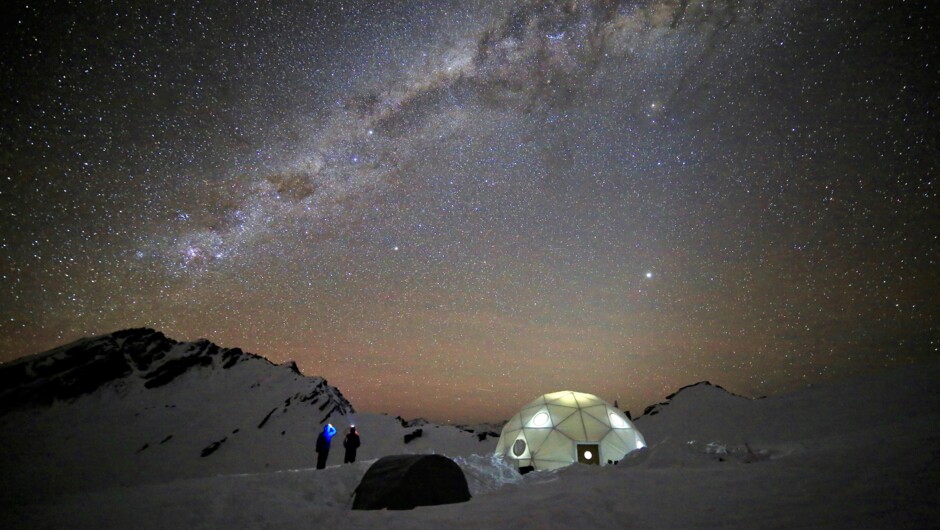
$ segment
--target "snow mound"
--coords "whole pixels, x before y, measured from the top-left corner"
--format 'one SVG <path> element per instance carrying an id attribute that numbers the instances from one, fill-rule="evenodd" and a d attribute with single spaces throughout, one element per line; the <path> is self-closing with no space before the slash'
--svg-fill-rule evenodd
<path id="1" fill-rule="evenodd" d="M 501 456 L 494 454 L 476 454 L 454 458 L 455 462 L 461 467 L 467 480 L 471 495 L 475 496 L 495 491 L 508 484 L 514 484 L 520 482 L 523 478 L 513 466 L 504 460 Z"/>

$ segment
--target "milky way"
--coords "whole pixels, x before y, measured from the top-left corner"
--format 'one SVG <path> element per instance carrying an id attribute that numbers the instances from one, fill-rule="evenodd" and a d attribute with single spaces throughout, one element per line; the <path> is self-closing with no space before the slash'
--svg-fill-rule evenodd
<path id="1" fill-rule="evenodd" d="M 761 395 L 936 356 L 940 345 L 938 294 L 938 70 L 935 15 L 929 2 L 700 0 L 486 2 L 128 2 L 107 8 L 84 2 L 38 2 L 12 7 L 3 41 L 2 169 L 0 196 L 0 360 L 9 360 L 88 335 L 147 325 L 181 341 L 204 337 L 282 362 L 293 358 L 305 373 L 324 376 L 362 410 L 462 421 L 497 420 L 544 392 L 567 389 L 593 393 L 636 410 L 682 385 L 707 378 L 741 394 Z"/>

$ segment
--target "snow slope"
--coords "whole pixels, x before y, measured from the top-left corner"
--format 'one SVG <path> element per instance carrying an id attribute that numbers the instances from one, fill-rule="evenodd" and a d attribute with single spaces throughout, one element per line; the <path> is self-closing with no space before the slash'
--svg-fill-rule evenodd
<path id="1" fill-rule="evenodd" d="M 12 497 L 7 492 L 18 484 L 6 482 L 0 508 L 0 526 L 7 528 L 65 527 L 76 528 L 213 528 L 224 527 L 453 528 L 940 528 L 940 390 L 940 362 L 819 386 L 784 395 L 755 400 L 732 395 L 712 385 L 700 384 L 685 388 L 635 421 L 651 446 L 632 454 L 619 465 L 600 468 L 577 465 L 554 472 L 534 472 L 521 477 L 490 456 L 495 440 L 478 441 L 476 436 L 448 427 L 421 425 L 425 435 L 406 446 L 399 437 L 416 429 L 387 416 L 357 415 L 364 442 L 359 463 L 343 466 L 335 453 L 327 470 L 313 470 L 313 429 L 298 432 L 289 427 L 284 437 L 297 437 L 302 456 L 291 462 L 247 458 L 247 453 L 217 469 L 199 468 L 191 456 L 176 462 L 198 468 L 165 471 L 164 478 L 98 485 L 77 490 Z M 466 503 L 401 511 L 350 512 L 351 495 L 371 461 L 385 453 L 434 451 L 454 457 L 466 472 L 474 498 Z M 51 470 L 70 456 L 50 452 L 31 462 L 5 461 L 4 469 L 28 466 L 33 473 L 55 477 Z M 110 456 L 131 470 L 144 452 Z M 57 432 L 64 437 L 79 437 L 72 430 L 92 428 L 71 422 Z M 3 418 L 3 436 L 14 424 Z M 66 420 L 61 410 L 55 421 Z"/>
<path id="2" fill-rule="evenodd" d="M 423 436 L 405 445 L 403 436 L 416 430 L 394 418 L 378 415 L 358 415 L 340 392 L 320 377 L 304 377 L 292 363 L 277 366 L 261 357 L 234 349 L 224 349 L 204 340 L 188 343 L 176 342 L 151 329 L 137 329 L 86 339 L 0 367 L 0 445 L 3 449 L 4 472 L 0 474 L 0 503 L 14 504 L 35 499 L 104 488 L 166 482 L 186 478 L 304 468 L 315 464 L 314 442 L 325 421 L 331 421 L 343 434 L 354 417 L 364 440 L 359 457 L 366 459 L 404 451 L 423 452 L 446 446 L 459 455 L 492 449 L 496 440 L 479 441 L 475 435 L 450 427 L 423 425 Z M 332 452 L 330 462 L 342 462 L 342 447 Z"/>

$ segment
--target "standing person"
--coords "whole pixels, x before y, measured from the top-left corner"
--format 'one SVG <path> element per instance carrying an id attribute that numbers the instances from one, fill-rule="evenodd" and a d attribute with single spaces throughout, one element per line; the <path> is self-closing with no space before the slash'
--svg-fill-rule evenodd
<path id="1" fill-rule="evenodd" d="M 360 445 L 360 438 L 356 430 L 355 426 L 351 426 L 349 432 L 344 439 L 343 444 L 345 451 L 344 463 L 353 463 L 355 462 L 357 450 Z"/>
<path id="2" fill-rule="evenodd" d="M 316 469 L 325 469 L 330 448 L 331 440 L 337 431 L 332 425 L 328 423 L 318 437 L 316 444 L 316 451 L 318 454 L 317 465 Z"/>

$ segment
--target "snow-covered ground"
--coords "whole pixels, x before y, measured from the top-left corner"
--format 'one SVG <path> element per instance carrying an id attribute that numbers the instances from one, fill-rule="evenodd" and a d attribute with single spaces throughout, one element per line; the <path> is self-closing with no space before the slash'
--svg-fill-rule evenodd
<path id="1" fill-rule="evenodd" d="M 56 471 L 58 466 L 73 470 L 77 464 L 66 462 L 68 443 L 35 443 L 55 451 L 15 449 L 4 457 L 4 475 L 19 477 L 20 483 L 4 478 L 0 495 L 0 527 L 7 528 L 246 528 L 742 528 L 940 528 L 940 364 L 933 363 L 815 387 L 757 401 L 734 396 L 708 384 L 685 388 L 652 414 L 635 420 L 650 446 L 629 456 L 617 466 L 595 467 L 577 465 L 555 472 L 534 472 L 523 477 L 490 456 L 496 442 L 444 426 L 422 425 L 424 435 L 406 446 L 401 434 L 415 430 L 388 416 L 360 414 L 355 418 L 364 439 L 358 463 L 341 465 L 342 452 L 337 443 L 326 470 L 313 470 L 315 456 L 309 448 L 299 453 L 302 465 L 278 465 L 256 459 L 242 462 L 219 459 L 221 471 L 209 473 L 211 457 L 189 459 L 204 467 L 134 473 L 135 458 L 148 452 L 101 456 L 124 467 L 115 486 L 104 484 L 101 476 L 88 483 Z M 470 502 L 405 511 L 350 511 L 352 493 L 371 462 L 382 455 L 406 452 L 436 452 L 453 457 L 464 469 L 474 497 Z M 64 439 L 88 436 L 77 432 L 95 427 L 65 423 L 58 433 Z M 4 431 L 29 422 L 14 413 L 0 423 Z M 297 444 L 313 445 L 314 428 L 297 435 Z M 30 483 L 26 475 L 52 482 L 47 488 Z M 54 409 L 45 421 L 66 422 Z M 186 465 L 180 456 L 168 467 Z M 342 433 L 345 421 L 334 421 Z"/>

